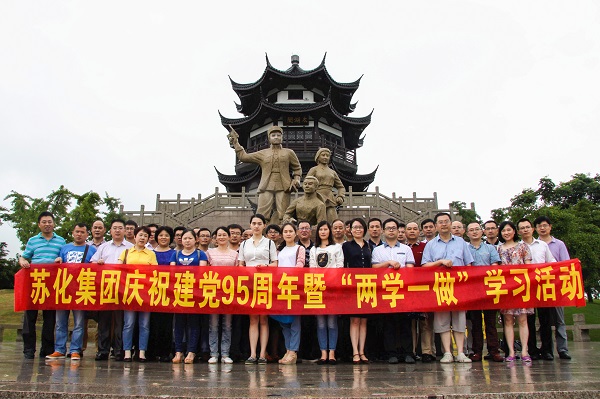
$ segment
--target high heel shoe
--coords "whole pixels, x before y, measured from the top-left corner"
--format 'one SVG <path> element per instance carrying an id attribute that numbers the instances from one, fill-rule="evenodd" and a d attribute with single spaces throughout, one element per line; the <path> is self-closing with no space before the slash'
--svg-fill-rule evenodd
<path id="1" fill-rule="evenodd" d="M 369 364 L 369 359 L 363 354 L 359 354 L 360 360 L 361 363 L 365 364 Z"/>
<path id="2" fill-rule="evenodd" d="M 360 355 L 358 354 L 354 354 L 353 357 L 353 364 L 360 364 L 361 362 Z M 356 359 L 357 357 L 358 359 L 358 360 Z"/>
<path id="3" fill-rule="evenodd" d="M 185 364 L 193 364 L 194 362 L 195 357 L 195 353 L 191 352 L 189 352 L 184 361 Z"/>
<path id="4" fill-rule="evenodd" d="M 177 352 L 172 360 L 172 363 L 177 364 L 178 364 L 182 363 L 183 359 L 183 353 L 179 352 Z"/>

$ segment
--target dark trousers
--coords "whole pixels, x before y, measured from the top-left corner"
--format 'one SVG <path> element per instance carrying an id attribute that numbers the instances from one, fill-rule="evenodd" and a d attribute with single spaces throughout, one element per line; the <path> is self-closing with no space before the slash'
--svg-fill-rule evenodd
<path id="1" fill-rule="evenodd" d="M 540 349 L 541 353 L 553 353 L 553 348 L 552 331 L 551 327 L 555 324 L 555 317 L 556 311 L 554 307 L 550 308 L 537 308 L 540 327 L 540 333 L 541 347 Z"/>
<path id="2" fill-rule="evenodd" d="M 148 347 L 146 354 L 146 358 L 153 359 L 157 357 L 163 359 L 167 358 L 171 355 L 173 339 L 173 321 L 174 317 L 173 313 L 163 313 L 153 312 L 150 316 L 150 329 Z"/>
<path id="3" fill-rule="evenodd" d="M 499 343 L 496 325 L 497 321 L 496 317 L 497 315 L 497 310 L 483 310 L 483 320 L 485 323 L 485 328 L 488 352 L 491 354 L 499 353 Z M 473 353 L 481 355 L 483 350 L 483 336 L 482 315 L 482 311 L 469 311 L 472 323 L 473 345 Z"/>
<path id="4" fill-rule="evenodd" d="M 22 353 L 30 355 L 34 355 L 36 351 L 36 325 L 38 314 L 38 310 L 26 310 L 23 316 L 23 324 L 22 335 L 24 348 Z M 45 356 L 54 353 L 54 335 L 56 314 L 54 310 L 42 310 L 43 317 L 42 334 L 42 341 L 40 351 L 40 356 Z"/>
<path id="5" fill-rule="evenodd" d="M 105 354 L 109 354 L 111 346 L 115 355 L 119 355 L 123 349 L 123 341 L 122 337 L 123 327 L 123 310 L 116 310 L 114 311 L 100 311 L 98 317 L 98 353 Z"/>
<path id="6" fill-rule="evenodd" d="M 535 320 L 536 320 L 536 311 L 539 309 L 534 309 L 534 313 L 527 316 L 527 321 L 529 333 L 528 343 L 527 344 L 528 348 L 528 352 L 532 355 L 536 355 L 540 354 L 540 350 L 537 346 L 537 338 L 536 336 L 537 332 Z"/>
<path id="7" fill-rule="evenodd" d="M 393 313 L 384 315 L 384 349 L 389 359 L 391 357 L 405 356 L 409 355 L 414 357 L 412 338 L 412 320 L 408 314 L 404 313 Z"/>

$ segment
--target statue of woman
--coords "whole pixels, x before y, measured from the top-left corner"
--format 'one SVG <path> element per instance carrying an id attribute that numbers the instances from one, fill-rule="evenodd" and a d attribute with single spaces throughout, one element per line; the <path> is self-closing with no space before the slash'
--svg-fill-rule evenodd
<path id="1" fill-rule="evenodd" d="M 307 174 L 307 176 L 313 176 L 317 178 L 319 182 L 317 191 L 325 200 L 327 220 L 331 224 L 337 217 L 336 206 L 340 205 L 344 202 L 345 188 L 338 175 L 329 165 L 331 155 L 331 151 L 327 148 L 320 148 L 315 155 L 315 161 L 317 165 L 311 168 Z M 333 188 L 337 188 L 337 193 L 334 193 Z"/>

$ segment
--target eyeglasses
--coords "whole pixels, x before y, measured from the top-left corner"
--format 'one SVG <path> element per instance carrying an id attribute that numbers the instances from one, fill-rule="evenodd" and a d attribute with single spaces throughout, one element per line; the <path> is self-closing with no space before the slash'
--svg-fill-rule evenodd
<path id="1" fill-rule="evenodd" d="M 352 230 L 362 230 L 365 229 L 361 226 L 352 226 Z"/>
<path id="2" fill-rule="evenodd" d="M 398 230 L 398 228 L 396 227 L 386 227 L 385 230 L 388 231 L 392 232 Z"/>
<path id="3" fill-rule="evenodd" d="M 435 223 L 439 224 L 444 225 L 450 224 L 452 222 L 449 220 L 439 220 Z"/>

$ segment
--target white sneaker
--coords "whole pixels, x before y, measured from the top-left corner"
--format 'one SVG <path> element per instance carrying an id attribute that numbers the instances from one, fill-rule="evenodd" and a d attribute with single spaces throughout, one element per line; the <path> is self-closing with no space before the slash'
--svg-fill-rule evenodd
<path id="1" fill-rule="evenodd" d="M 233 360 L 228 356 L 226 356 L 221 358 L 221 362 L 225 364 L 232 364 L 233 362 Z"/>
<path id="2" fill-rule="evenodd" d="M 209 364 L 216 364 L 218 361 L 218 357 L 213 357 L 215 356 L 211 357 L 210 358 L 208 361 Z"/>
<path id="3" fill-rule="evenodd" d="M 440 363 L 453 363 L 454 361 L 453 355 L 449 352 L 446 352 L 442 358 L 440 359 Z"/>
<path id="4" fill-rule="evenodd" d="M 458 354 L 459 355 L 455 358 L 455 362 L 464 363 L 470 363 L 473 361 L 463 353 L 462 352 Z"/>

